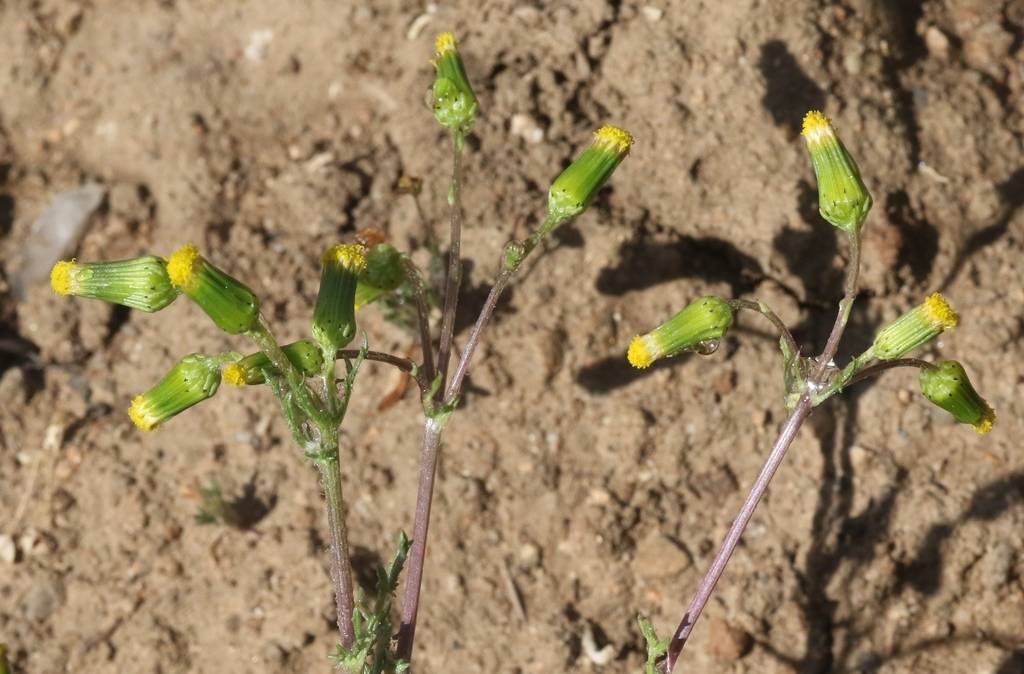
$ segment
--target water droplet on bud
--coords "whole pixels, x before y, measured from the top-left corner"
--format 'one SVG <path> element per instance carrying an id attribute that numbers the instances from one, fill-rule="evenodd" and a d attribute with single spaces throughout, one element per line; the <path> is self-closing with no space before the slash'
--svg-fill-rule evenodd
<path id="1" fill-rule="evenodd" d="M 693 349 L 698 355 L 707 356 L 716 352 L 720 345 L 720 340 L 714 339 L 699 342 Z"/>

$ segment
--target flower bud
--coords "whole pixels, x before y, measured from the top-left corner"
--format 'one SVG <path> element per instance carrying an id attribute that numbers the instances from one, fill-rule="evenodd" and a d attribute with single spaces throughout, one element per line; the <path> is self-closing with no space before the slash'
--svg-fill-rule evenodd
<path id="1" fill-rule="evenodd" d="M 454 131 L 467 131 L 474 122 L 478 108 L 478 102 L 466 75 L 462 59 L 457 49 L 454 35 L 448 31 L 437 36 L 435 44 L 436 48 L 434 63 L 437 73 L 432 92 L 432 105 L 435 118 L 441 125 Z"/>
<path id="2" fill-rule="evenodd" d="M 355 295 L 359 277 L 367 267 L 366 248 L 359 244 L 343 244 L 332 247 L 324 253 L 320 287 L 314 311 L 312 330 L 313 336 L 324 351 L 333 352 L 347 345 L 354 338 L 356 331 L 355 310 Z"/>
<path id="3" fill-rule="evenodd" d="M 733 322 L 734 310 L 727 301 L 714 296 L 706 296 L 693 301 L 681 311 L 646 335 L 635 337 L 630 344 L 627 356 L 630 363 L 637 368 L 646 368 L 659 359 L 677 354 L 687 350 L 693 350 L 703 353 L 711 353 L 717 348 L 718 342 L 726 333 Z"/>
<path id="4" fill-rule="evenodd" d="M 970 382 L 962 365 L 955 361 L 941 361 L 930 367 L 921 368 L 920 381 L 922 393 L 931 402 L 950 413 L 960 423 L 970 424 L 980 434 L 988 433 L 993 427 L 996 417 L 995 412 L 975 390 Z"/>
<path id="5" fill-rule="evenodd" d="M 900 358 L 926 343 L 947 329 L 953 329 L 957 324 L 959 317 L 940 293 L 933 293 L 920 305 L 912 309 L 880 331 L 874 341 L 872 352 L 879 360 L 892 360 Z"/>
<path id="6" fill-rule="evenodd" d="M 266 377 L 268 373 L 275 375 L 279 374 L 266 355 L 262 352 L 256 352 L 226 366 L 223 372 L 224 381 L 234 386 L 259 385 L 266 383 Z M 288 360 L 301 372 L 306 375 L 315 375 L 321 373 L 323 366 L 323 360 L 320 349 L 310 340 L 301 340 L 281 347 Z"/>
<path id="7" fill-rule="evenodd" d="M 249 288 L 203 258 L 194 245 L 189 244 L 182 247 L 168 258 L 167 269 L 171 282 L 194 301 L 215 323 L 219 328 L 230 334 L 240 334 L 258 326 L 260 304 L 258 299 Z"/>
<path id="8" fill-rule="evenodd" d="M 165 261 L 157 256 L 145 256 L 132 259 L 108 262 L 78 263 L 74 260 L 57 262 L 51 272 L 51 287 L 59 294 L 98 299 L 148 312 L 155 312 L 169 305 L 178 295 L 178 291 L 172 284 L 168 275 Z"/>
<path id="9" fill-rule="evenodd" d="M 191 354 L 178 362 L 158 384 L 145 393 L 134 398 L 129 409 L 129 416 L 136 426 L 145 431 L 150 431 L 186 409 L 215 395 L 221 380 L 219 360 L 198 354 Z"/>
<path id="10" fill-rule="evenodd" d="M 555 179 L 549 191 L 549 212 L 554 219 L 560 222 L 579 215 L 588 207 L 600 189 L 629 152 L 633 142 L 632 136 L 624 130 L 614 126 L 607 125 L 596 131 L 591 145 L 567 168 Z"/>
<path id="11" fill-rule="evenodd" d="M 818 111 L 810 111 L 804 116 L 802 134 L 806 140 L 818 184 L 820 213 L 824 219 L 833 225 L 852 234 L 859 234 L 860 228 L 872 205 L 872 199 L 861 179 L 857 165 L 836 134 L 829 119 Z"/>
<path id="12" fill-rule="evenodd" d="M 381 243 L 368 249 L 366 253 L 366 268 L 360 275 L 355 294 L 355 310 L 375 301 L 384 295 L 397 289 L 405 279 L 402 256 L 400 252 L 391 245 L 386 243 Z"/>

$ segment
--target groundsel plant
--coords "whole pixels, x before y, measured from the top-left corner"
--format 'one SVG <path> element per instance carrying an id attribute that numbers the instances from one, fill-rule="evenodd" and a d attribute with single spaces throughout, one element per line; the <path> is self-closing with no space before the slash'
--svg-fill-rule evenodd
<path id="1" fill-rule="evenodd" d="M 817 406 L 856 383 L 898 366 L 917 369 L 922 393 L 931 402 L 950 413 L 957 422 L 969 425 L 980 434 L 989 433 L 995 421 L 994 411 L 973 388 L 963 366 L 955 361 L 928 362 L 907 355 L 949 329 L 956 327 L 959 318 L 943 296 L 935 292 L 878 333 L 871 346 L 840 369 L 833 361 L 858 291 L 862 227 L 873 201 L 861 178 L 857 165 L 824 115 L 816 110 L 805 115 L 802 129 L 818 184 L 820 215 L 846 235 L 849 246 L 844 292 L 833 328 L 819 357 L 803 357 L 789 329 L 768 306 L 758 300 L 699 297 L 651 332 L 633 338 L 626 357 L 637 368 L 647 368 L 656 360 L 689 351 L 707 355 L 713 353 L 741 309 L 760 313 L 779 331 L 783 363 L 784 401 L 790 413 L 766 461 L 671 639 L 659 639 L 648 619 L 640 616 L 640 629 L 647 643 L 646 674 L 662 674 L 672 672 L 686 643 L 755 510 L 802 424 Z"/>
<path id="2" fill-rule="evenodd" d="M 147 312 L 162 311 L 183 294 L 203 311 L 223 332 L 249 339 L 255 353 L 186 354 L 154 387 L 133 399 L 127 414 L 144 431 L 156 430 L 177 414 L 215 395 L 222 381 L 239 387 L 266 386 L 279 402 L 284 419 L 303 455 L 318 469 L 325 498 L 331 542 L 330 557 L 340 643 L 332 657 L 339 668 L 357 674 L 406 671 L 411 660 L 424 567 L 434 479 L 444 431 L 458 405 L 471 362 L 501 294 L 532 251 L 559 226 L 584 212 L 631 148 L 632 136 L 614 125 L 597 129 L 590 145 L 551 184 L 545 218 L 527 239 L 510 241 L 501 252 L 494 284 L 457 359 L 452 357 L 462 268 L 460 256 L 464 143 L 480 108 L 452 34 L 444 33 L 436 38 L 436 77 L 430 93 L 434 117 L 451 135 L 452 173 L 448 191 L 450 238 L 438 337 L 430 321 L 431 289 L 410 257 L 375 237 L 334 245 L 322 254 L 320 285 L 311 323 L 311 338 L 281 345 L 260 310 L 260 300 L 243 282 L 228 275 L 193 245 L 183 246 L 167 258 L 150 255 L 124 261 L 84 263 L 63 260 L 53 267 L 50 283 L 57 294 L 99 299 Z M 424 417 L 422 460 L 411 540 L 402 532 L 392 564 L 378 570 L 374 602 L 369 604 L 363 589 L 354 587 L 342 486 L 339 431 L 353 394 L 357 373 L 365 359 L 389 364 L 409 374 L 418 384 Z M 411 298 L 423 361 L 369 350 L 365 334 L 358 348 L 348 348 L 357 337 L 356 311 L 378 300 L 398 296 Z M 403 566 L 408 570 L 397 641 L 393 642 L 391 604 Z M 433 254 L 438 248 L 428 227 L 427 244 Z M 344 375 L 337 371 L 337 361 L 344 362 Z"/>

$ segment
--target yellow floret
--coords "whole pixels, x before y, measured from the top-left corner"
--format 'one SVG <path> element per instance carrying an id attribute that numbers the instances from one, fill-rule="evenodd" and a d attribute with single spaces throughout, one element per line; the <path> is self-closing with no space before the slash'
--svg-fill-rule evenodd
<path id="1" fill-rule="evenodd" d="M 941 294 L 936 292 L 931 295 L 927 298 L 922 306 L 923 312 L 928 319 L 938 326 L 940 326 L 944 329 L 950 329 L 956 327 L 958 323 L 958 316 L 946 300 Z"/>
<path id="2" fill-rule="evenodd" d="M 977 423 L 973 425 L 974 430 L 979 434 L 988 434 L 992 429 L 996 420 L 995 411 L 989 408 L 981 420 Z"/>
<path id="3" fill-rule="evenodd" d="M 802 135 L 810 140 L 818 140 L 822 135 L 832 133 L 832 126 L 830 120 L 819 111 L 813 110 L 807 113 L 803 119 L 802 128 Z"/>
<path id="4" fill-rule="evenodd" d="M 128 412 L 130 418 L 135 425 L 140 429 L 144 431 L 152 431 L 158 424 L 158 419 L 153 413 L 144 395 L 139 395 L 134 398 Z"/>
<path id="5" fill-rule="evenodd" d="M 223 380 L 232 385 L 239 387 L 247 385 L 245 369 L 240 365 L 236 363 L 231 363 L 225 367 L 222 374 Z"/>
<path id="6" fill-rule="evenodd" d="M 436 51 L 439 56 L 452 51 L 456 51 L 456 45 L 455 36 L 450 32 L 443 32 L 436 37 L 435 44 Z"/>
<path id="7" fill-rule="evenodd" d="M 618 127 L 610 125 L 606 125 L 597 130 L 595 134 L 596 143 L 613 149 L 617 153 L 621 155 L 626 155 L 630 150 L 633 143 L 633 137 L 626 131 Z"/>
<path id="8" fill-rule="evenodd" d="M 365 247 L 359 244 L 341 244 L 328 249 L 323 256 L 323 265 L 334 264 L 352 272 L 359 273 L 364 271 L 367 263 L 366 258 L 366 251 Z"/>
<path id="9" fill-rule="evenodd" d="M 51 287 L 57 294 L 64 295 L 72 294 L 72 273 L 78 267 L 73 259 L 69 261 L 60 261 L 55 264 L 51 272 Z"/>
<path id="10" fill-rule="evenodd" d="M 634 337 L 630 344 L 627 355 L 628 360 L 630 364 L 637 368 L 642 369 L 649 367 L 655 360 L 648 345 L 647 336 L 638 336 Z"/>
<path id="11" fill-rule="evenodd" d="M 175 287 L 188 289 L 194 283 L 196 276 L 196 267 L 201 258 L 198 249 L 193 244 L 187 244 L 179 249 L 168 258 L 167 265 L 168 276 Z"/>

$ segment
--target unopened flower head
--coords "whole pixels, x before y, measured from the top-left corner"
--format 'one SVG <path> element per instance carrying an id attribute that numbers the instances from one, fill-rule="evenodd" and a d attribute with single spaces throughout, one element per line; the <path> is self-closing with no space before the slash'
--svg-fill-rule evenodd
<path id="1" fill-rule="evenodd" d="M 458 51 L 454 35 L 448 31 L 437 36 L 435 45 L 436 53 L 433 62 L 436 68 L 437 74 L 432 90 L 432 105 L 435 118 L 441 125 L 454 131 L 467 131 L 474 122 L 478 109 L 478 102 L 466 75 L 463 62 Z"/>
<path id="2" fill-rule="evenodd" d="M 266 383 L 267 375 L 276 376 L 280 374 L 263 352 L 256 352 L 226 366 L 223 372 L 224 381 L 234 386 L 259 385 Z M 323 367 L 323 360 L 320 349 L 310 340 L 301 340 L 281 347 L 289 361 L 303 374 L 311 376 L 320 373 Z"/>
<path id="3" fill-rule="evenodd" d="M 193 244 L 184 246 L 170 256 L 166 265 L 171 282 L 204 310 L 221 329 L 230 334 L 239 334 L 253 329 L 258 325 L 260 304 L 258 299 L 248 287 L 207 261 Z"/>
<path id="4" fill-rule="evenodd" d="M 345 346 L 354 338 L 356 332 L 355 309 L 355 295 L 359 277 L 367 268 L 366 248 L 359 244 L 341 244 L 328 249 L 322 257 L 322 270 L 320 286 L 314 312 L 312 329 L 313 335 L 323 351 L 332 353 Z"/>
<path id="5" fill-rule="evenodd" d="M 994 410 L 975 390 L 961 364 L 956 361 L 942 361 L 921 369 L 920 376 L 921 392 L 933 403 L 948 412 L 960 423 L 970 424 L 979 434 L 989 433 L 997 419 Z"/>
<path id="6" fill-rule="evenodd" d="M 215 395 L 221 380 L 219 360 L 198 354 L 190 354 L 177 363 L 158 384 L 145 393 L 134 398 L 129 409 L 129 416 L 136 426 L 145 431 L 150 431 L 186 409 Z"/>
<path id="7" fill-rule="evenodd" d="M 79 263 L 74 260 L 57 262 L 51 272 L 51 286 L 58 294 L 94 298 L 148 312 L 155 312 L 167 306 L 180 294 L 171 283 L 164 260 L 156 256 L 144 256 L 132 259 L 107 262 Z"/>
<path id="8" fill-rule="evenodd" d="M 882 329 L 875 338 L 872 349 L 875 356 L 881 360 L 891 360 L 900 358 L 928 342 L 946 330 L 957 326 L 958 316 L 941 293 L 933 293 L 921 304 L 907 312 L 895 321 Z"/>
<path id="9" fill-rule="evenodd" d="M 596 130 L 592 144 L 554 180 L 549 191 L 549 212 L 557 221 L 563 221 L 582 213 L 590 204 L 598 192 L 629 152 L 633 143 L 633 138 L 628 132 L 615 126 L 608 125 Z"/>
<path id="10" fill-rule="evenodd" d="M 381 243 L 370 248 L 366 252 L 366 264 L 365 269 L 360 276 L 355 296 L 355 309 L 357 310 L 364 306 L 397 289 L 404 280 L 404 263 L 401 253 L 391 245 L 386 243 Z"/>
<path id="11" fill-rule="evenodd" d="M 818 111 L 810 111 L 804 116 L 802 134 L 806 141 L 818 183 L 819 209 L 822 217 L 836 227 L 857 235 L 872 206 L 872 199 L 862 180 L 856 163 L 836 134 L 830 120 Z"/>
<path id="12" fill-rule="evenodd" d="M 649 333 L 634 338 L 629 347 L 627 356 L 630 363 L 636 368 L 646 368 L 657 360 L 689 350 L 713 349 L 731 326 L 734 318 L 734 309 L 724 300 L 714 296 L 704 296 L 690 303 L 684 309 Z"/>

